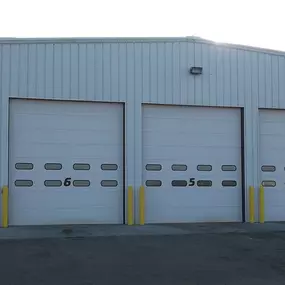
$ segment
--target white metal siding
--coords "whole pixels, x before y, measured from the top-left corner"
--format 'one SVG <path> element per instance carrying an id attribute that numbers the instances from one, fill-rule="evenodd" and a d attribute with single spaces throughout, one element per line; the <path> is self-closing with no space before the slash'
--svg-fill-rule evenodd
<path id="1" fill-rule="evenodd" d="M 8 183 L 8 103 L 9 97 L 72 100 L 105 101 L 126 102 L 127 179 L 127 184 L 137 187 L 141 184 L 142 147 L 141 142 L 141 104 L 146 103 L 240 107 L 245 107 L 245 162 L 246 186 L 253 185 L 258 187 L 258 108 L 285 108 L 285 54 L 275 53 L 227 45 L 218 45 L 191 40 L 168 39 L 170 40 L 156 40 L 147 40 L 105 41 L 99 42 L 84 40 L 64 41 L 48 40 L 8 42 L 0 44 L 1 138 L 1 186 Z M 191 76 L 188 68 L 194 65 L 203 65 L 203 76 Z"/>
<path id="2" fill-rule="evenodd" d="M 133 43 L 90 43 L 4 44 L 0 45 L 1 49 L 1 61 L 2 81 L 2 94 L 12 97 L 31 98 L 63 99 L 111 101 L 125 101 L 128 94 L 140 94 L 137 98 L 146 103 L 224 106 L 244 106 L 248 91 L 258 96 L 259 108 L 280 108 L 285 106 L 285 99 L 282 95 L 285 91 L 285 84 L 283 79 L 285 75 L 285 56 L 264 53 L 202 43 L 180 42 L 153 42 Z M 203 76 L 190 76 L 188 70 L 193 65 L 203 66 Z"/>

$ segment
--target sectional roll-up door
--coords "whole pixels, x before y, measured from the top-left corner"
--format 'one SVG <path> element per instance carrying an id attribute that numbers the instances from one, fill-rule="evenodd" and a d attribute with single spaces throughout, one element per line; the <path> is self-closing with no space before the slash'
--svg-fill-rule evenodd
<path id="1" fill-rule="evenodd" d="M 123 106 L 119 104 L 29 100 L 10 100 L 9 170 L 9 186 L 10 190 L 9 207 L 9 224 L 14 225 L 76 224 L 105 223 L 123 223 Z"/>
<path id="2" fill-rule="evenodd" d="M 266 221 L 285 221 L 285 111 L 279 110 L 260 110 L 260 135 L 259 158 L 260 166 L 259 164 L 260 183 L 264 186 L 265 192 L 265 217 Z"/>
<path id="3" fill-rule="evenodd" d="M 186 222 L 241 221 L 242 217 L 241 140 L 241 121 L 239 109 L 171 106 L 164 106 L 144 105 L 143 110 L 143 182 L 146 188 L 146 223 L 173 222 Z"/>

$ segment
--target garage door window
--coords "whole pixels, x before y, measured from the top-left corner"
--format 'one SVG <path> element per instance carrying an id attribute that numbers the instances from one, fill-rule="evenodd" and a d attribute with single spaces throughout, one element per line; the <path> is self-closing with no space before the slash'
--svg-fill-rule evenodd
<path id="1" fill-rule="evenodd" d="M 222 186 L 227 187 L 233 187 L 237 186 L 237 181 L 233 180 L 223 180 L 222 182 Z"/>
<path id="2" fill-rule="evenodd" d="M 62 164 L 58 163 L 46 163 L 44 166 L 45 169 L 48 170 L 61 170 L 62 168 Z"/>
<path id="3" fill-rule="evenodd" d="M 102 170 L 109 171 L 114 171 L 118 169 L 118 165 L 116 164 L 102 164 L 101 167 Z"/>
<path id="4" fill-rule="evenodd" d="M 173 180 L 172 182 L 172 186 L 175 187 L 186 187 L 187 185 L 187 181 L 185 180 Z"/>
<path id="5" fill-rule="evenodd" d="M 89 187 L 90 185 L 90 181 L 88 180 L 74 180 L 73 182 L 73 186 L 76 187 Z"/>
<path id="6" fill-rule="evenodd" d="M 210 165 L 198 165 L 197 168 L 198 171 L 212 171 L 212 166 Z"/>
<path id="7" fill-rule="evenodd" d="M 146 170 L 149 171 L 160 171 L 162 170 L 162 166 L 159 164 L 147 164 L 146 166 Z"/>
<path id="8" fill-rule="evenodd" d="M 222 165 L 221 169 L 223 170 L 221 171 L 236 171 L 237 169 L 238 168 L 234 165 Z"/>
<path id="9" fill-rule="evenodd" d="M 48 187 L 61 187 L 62 185 L 62 181 L 60 180 L 45 180 L 44 183 L 45 186 Z"/>
<path id="10" fill-rule="evenodd" d="M 104 187 L 116 187 L 118 184 L 119 183 L 115 180 L 102 180 L 101 182 L 101 186 Z"/>
<path id="11" fill-rule="evenodd" d="M 33 164 L 31 163 L 16 163 L 15 166 L 16 169 L 19 170 L 32 170 L 33 168 Z"/>
<path id="12" fill-rule="evenodd" d="M 29 187 L 33 186 L 33 181 L 31 180 L 17 180 L 14 182 L 15 186 L 20 187 Z"/>
<path id="13" fill-rule="evenodd" d="M 271 180 L 266 180 L 262 181 L 262 186 L 267 187 L 275 187 L 276 186 L 276 182 Z"/>
<path id="14" fill-rule="evenodd" d="M 81 163 L 77 163 L 73 164 L 73 169 L 76 170 L 90 170 L 90 166 L 89 164 Z"/>
<path id="15" fill-rule="evenodd" d="M 212 181 L 210 180 L 201 180 L 197 181 L 197 186 L 200 187 L 211 187 L 212 185 Z"/>
<path id="16" fill-rule="evenodd" d="M 146 182 L 146 186 L 149 187 L 160 187 L 162 184 L 161 180 L 147 180 Z"/>
<path id="17" fill-rule="evenodd" d="M 265 172 L 275 172 L 276 168 L 275 166 L 271 165 L 263 165 L 261 168 L 262 171 Z"/>
<path id="18" fill-rule="evenodd" d="M 186 171 L 187 169 L 187 165 L 183 164 L 173 164 L 172 166 L 172 170 L 175 171 Z"/>

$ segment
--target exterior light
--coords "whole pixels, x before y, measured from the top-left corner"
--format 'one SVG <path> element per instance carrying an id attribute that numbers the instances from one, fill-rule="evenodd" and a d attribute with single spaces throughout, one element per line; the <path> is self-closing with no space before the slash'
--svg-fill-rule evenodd
<path id="1" fill-rule="evenodd" d="M 201 67 L 191 67 L 190 69 L 190 73 L 193 75 L 201 75 L 203 70 L 203 68 Z"/>

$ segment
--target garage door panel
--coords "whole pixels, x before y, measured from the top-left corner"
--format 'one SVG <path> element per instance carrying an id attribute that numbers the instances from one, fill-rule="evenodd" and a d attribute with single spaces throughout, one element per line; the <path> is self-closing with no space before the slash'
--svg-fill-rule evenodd
<path id="1" fill-rule="evenodd" d="M 220 198 L 219 203 L 215 205 L 212 204 L 213 199 L 217 199 L 215 193 L 207 192 L 201 193 L 197 198 L 197 193 L 192 193 L 192 198 L 190 193 L 184 193 L 180 191 L 176 193 L 174 200 L 171 193 L 151 193 L 146 192 L 147 197 L 146 212 L 146 220 L 150 223 L 157 223 L 162 221 L 175 222 L 187 222 L 191 221 L 200 222 L 205 222 L 205 220 L 211 222 L 226 221 L 224 217 L 227 217 L 227 221 L 234 221 L 238 215 L 241 219 L 240 204 L 235 202 L 239 199 L 240 194 L 239 191 L 235 191 L 235 196 L 230 193 L 226 196 L 221 194 L 218 198 Z M 156 209 L 161 209 L 158 211 L 154 210 Z"/>
<path id="2" fill-rule="evenodd" d="M 241 151 L 240 128 L 240 114 L 238 110 L 205 108 L 144 106 L 143 113 L 143 139 L 144 181 L 146 185 L 146 222 L 154 222 L 221 221 L 237 221 L 241 219 L 241 186 L 240 179 L 241 175 L 240 158 Z M 162 166 L 158 172 L 147 169 L 146 164 L 157 164 Z M 222 171 L 222 165 L 234 165 L 234 171 Z M 172 165 L 179 165 L 183 167 L 176 172 Z M 151 187 L 154 183 L 157 187 Z"/>
<path id="3" fill-rule="evenodd" d="M 266 189 L 265 194 L 265 203 L 266 201 L 265 208 L 265 214 L 266 220 L 271 221 L 281 221 L 285 220 L 285 207 L 284 203 L 285 199 L 285 189 L 284 185 L 276 185 L 276 187 L 270 189 Z"/>
<path id="4" fill-rule="evenodd" d="M 159 147 L 161 151 L 158 153 L 157 148 L 153 147 L 145 147 L 144 149 L 146 154 L 145 157 L 149 159 L 149 163 L 158 163 L 167 164 L 169 168 L 173 164 L 178 163 L 182 163 L 190 160 L 192 163 L 192 165 L 205 164 L 209 163 L 209 161 L 216 161 L 219 165 L 216 167 L 220 168 L 224 164 L 231 164 L 236 161 L 240 161 L 240 156 L 235 153 L 241 149 L 237 148 L 229 148 L 225 149 L 224 147 L 218 148 L 212 148 L 210 149 L 202 147 L 191 147 L 191 153 L 188 146 L 183 148 L 179 145 L 180 152 L 173 153 L 174 147 L 165 148 L 162 146 Z M 205 155 L 198 157 L 192 154 L 193 153 L 203 152 Z M 223 151 L 223 156 L 221 157 L 216 151 Z M 167 154 L 167 158 L 165 158 L 165 154 Z"/>
<path id="5" fill-rule="evenodd" d="M 120 158 L 117 153 L 113 148 L 116 145 L 100 145 L 96 146 L 92 145 L 82 145 L 63 143 L 33 143 L 24 145 L 21 146 L 23 147 L 19 150 L 15 150 L 15 157 L 19 157 L 20 160 L 24 157 L 28 157 L 27 158 L 35 156 L 35 153 L 41 155 L 50 152 L 50 148 L 52 147 L 56 148 L 56 153 L 52 154 L 47 158 L 53 157 L 57 158 L 69 156 L 70 152 L 76 153 L 80 153 L 80 157 L 85 158 L 95 157 L 96 158 L 106 158 L 106 160 L 110 161 L 116 157 Z M 117 145 L 121 150 L 124 146 Z M 25 154 L 23 157 L 23 153 Z"/>
<path id="6" fill-rule="evenodd" d="M 178 206 L 185 207 L 193 207 L 191 206 L 200 207 L 209 207 L 213 206 L 213 198 L 218 201 L 214 206 L 216 207 L 239 206 L 238 199 L 240 195 L 239 189 L 222 189 L 211 187 L 211 189 L 207 189 L 206 187 L 202 187 L 199 189 L 192 189 L 188 187 L 182 188 L 173 189 L 170 187 L 165 186 L 164 188 L 160 190 L 149 187 L 146 192 L 146 197 L 149 202 L 147 205 L 153 205 L 166 204 L 171 207 L 171 206 L 178 207 Z M 172 199 L 171 196 L 173 193 L 177 199 Z"/>
<path id="7" fill-rule="evenodd" d="M 260 134 L 262 135 L 262 140 L 261 145 L 265 147 L 270 145 L 270 151 L 275 150 L 273 149 L 280 150 L 285 149 L 284 144 L 284 140 L 285 134 L 284 136 L 280 135 L 279 136 L 273 135 L 264 135 Z"/>
<path id="8" fill-rule="evenodd" d="M 113 135 L 119 135 L 115 132 L 109 131 L 109 134 L 105 134 L 100 131 L 94 131 L 70 130 L 61 130 L 51 131 L 53 130 L 43 132 L 42 129 L 38 130 L 34 130 L 26 131 L 18 136 L 23 142 L 27 142 L 31 143 L 31 137 L 33 137 L 32 143 L 36 144 L 41 143 L 49 144 L 53 143 L 62 144 L 70 144 L 70 142 L 74 141 L 75 137 L 74 138 L 75 132 L 77 136 L 76 140 L 76 144 L 90 145 L 94 144 L 99 146 L 103 144 L 104 145 L 111 145 L 109 146 L 115 145 L 111 143 Z"/>
<path id="9" fill-rule="evenodd" d="M 208 119 L 202 118 L 204 119 L 200 119 L 186 118 L 187 119 L 182 118 L 176 119 L 178 118 L 166 118 L 162 119 L 158 118 L 151 118 L 147 118 L 145 121 L 146 127 L 145 131 L 150 131 L 154 128 L 157 128 L 161 132 L 166 131 L 169 129 L 176 129 L 178 133 L 190 132 L 194 134 L 201 134 L 204 130 L 208 128 Z M 231 134 L 236 135 L 232 128 L 235 124 L 235 122 L 227 121 L 222 120 L 218 121 L 213 120 L 212 123 L 217 125 L 211 133 L 212 134 L 219 133 L 223 134 L 225 130 Z M 152 126 L 148 128 L 148 124 L 152 124 Z M 196 127 L 199 126 L 199 128 Z"/>
<path id="10" fill-rule="evenodd" d="M 169 133 L 157 132 L 146 132 L 145 135 L 151 136 L 153 140 L 153 145 L 160 145 L 163 147 L 172 147 L 178 145 L 181 147 L 187 147 L 191 146 L 196 147 L 209 147 L 213 148 L 217 147 L 221 148 L 222 147 L 239 147 L 240 145 L 238 141 L 236 144 L 232 144 L 228 139 L 229 134 L 219 134 L 209 135 L 205 139 L 205 133 L 203 133 L 202 138 L 193 133 L 189 132 L 181 133 L 177 133 L 175 130 L 175 137 L 169 137 Z"/>
<path id="11" fill-rule="evenodd" d="M 79 103 L 69 102 L 12 100 L 11 105 L 10 146 L 10 224 L 15 225 L 22 225 L 76 223 L 121 223 L 123 215 L 122 155 L 123 131 L 122 121 L 123 111 L 121 105 L 111 104 Z M 33 169 L 28 170 L 16 169 L 16 163 L 33 163 Z M 108 164 L 117 165 L 115 169 L 109 171 L 100 169 L 102 164 Z M 60 169 L 54 169 L 55 165 L 60 165 Z M 32 181 L 32 185 L 26 185 L 27 181 Z M 108 112 L 110 107 L 113 112 Z M 85 165 L 83 170 L 81 165 Z"/>
<path id="12" fill-rule="evenodd" d="M 260 183 L 264 184 L 265 194 L 265 217 L 267 221 L 285 221 L 285 112 L 276 110 L 260 110 Z"/>

